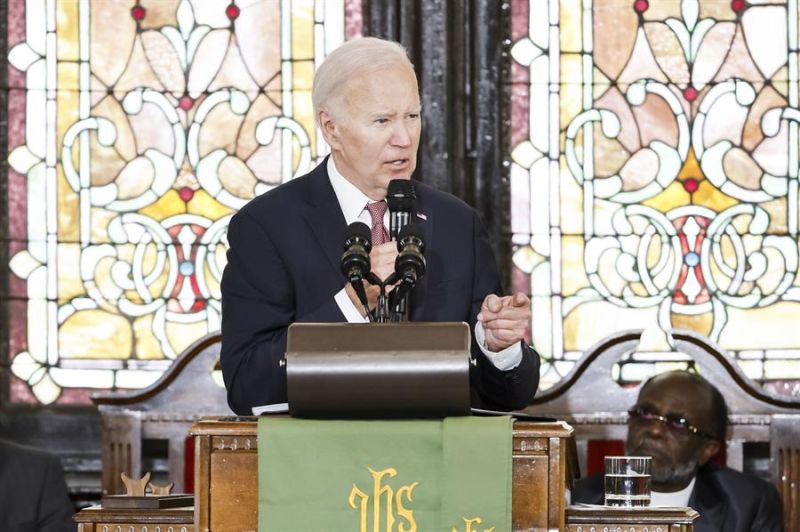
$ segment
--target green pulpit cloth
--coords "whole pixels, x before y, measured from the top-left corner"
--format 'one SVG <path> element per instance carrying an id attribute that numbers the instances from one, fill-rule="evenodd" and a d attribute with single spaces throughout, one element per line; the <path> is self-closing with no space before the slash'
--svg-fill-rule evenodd
<path id="1" fill-rule="evenodd" d="M 505 417 L 454 417 L 443 420 L 395 421 L 327 421 L 261 417 L 258 426 L 259 496 L 259 532 L 409 532 L 413 531 L 476 532 L 507 532 L 511 530 L 512 418 Z"/>

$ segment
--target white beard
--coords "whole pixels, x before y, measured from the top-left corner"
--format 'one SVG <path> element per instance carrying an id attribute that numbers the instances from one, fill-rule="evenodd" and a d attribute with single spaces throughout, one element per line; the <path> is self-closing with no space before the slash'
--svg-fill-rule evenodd
<path id="1" fill-rule="evenodd" d="M 696 475 L 697 470 L 699 466 L 699 460 L 693 457 L 690 461 L 684 464 L 675 464 L 671 466 L 659 467 L 652 463 L 651 477 L 651 481 L 655 483 L 667 484 L 687 482 Z"/>

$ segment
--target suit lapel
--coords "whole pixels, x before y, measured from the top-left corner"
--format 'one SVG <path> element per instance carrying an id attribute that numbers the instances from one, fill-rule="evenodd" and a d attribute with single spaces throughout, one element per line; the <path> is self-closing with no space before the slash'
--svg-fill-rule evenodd
<path id="1" fill-rule="evenodd" d="M 305 218 L 319 245 L 323 250 L 331 265 L 338 273 L 340 269 L 340 262 L 343 251 L 344 236 L 346 229 L 346 222 L 330 182 L 326 168 L 327 158 L 318 167 L 310 178 L 310 193 L 306 207 Z"/>
<path id="2" fill-rule="evenodd" d="M 430 257 L 430 252 L 433 248 L 433 212 L 426 204 L 424 200 L 424 193 L 420 194 L 422 191 L 422 187 L 417 187 L 417 204 L 415 213 L 413 214 L 412 223 L 417 223 L 422 227 L 423 231 L 426 257 Z M 418 282 L 412 294 L 410 320 L 413 321 L 424 321 L 424 311 L 426 300 L 425 293 L 426 295 L 430 273 L 427 269 L 430 265 L 429 261 L 426 265 L 426 272 Z"/>
<path id="3" fill-rule="evenodd" d="M 695 487 L 689 501 L 689 506 L 695 509 L 701 515 L 695 522 L 694 530 L 697 532 L 715 532 L 725 530 L 726 503 L 724 498 L 714 495 L 720 493 L 719 487 L 715 486 L 704 470 L 702 467 L 697 473 Z"/>

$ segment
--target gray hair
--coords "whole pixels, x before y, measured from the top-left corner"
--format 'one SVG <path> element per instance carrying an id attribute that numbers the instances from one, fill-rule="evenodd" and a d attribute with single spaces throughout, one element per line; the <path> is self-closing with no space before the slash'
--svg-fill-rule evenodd
<path id="1" fill-rule="evenodd" d="M 344 95 L 346 85 L 349 80 L 362 75 L 377 72 L 391 67 L 404 66 L 408 68 L 413 72 L 413 66 L 404 47 L 399 43 L 372 37 L 364 37 L 348 41 L 337 48 L 327 56 L 316 72 L 313 83 L 312 98 L 315 120 L 318 120 L 320 108 L 330 105 L 331 101 Z"/>

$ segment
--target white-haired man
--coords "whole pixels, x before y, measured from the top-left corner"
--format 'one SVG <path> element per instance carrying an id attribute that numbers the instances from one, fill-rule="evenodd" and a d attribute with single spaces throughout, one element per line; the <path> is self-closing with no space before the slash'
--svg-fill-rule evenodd
<path id="1" fill-rule="evenodd" d="M 286 372 L 279 362 L 285 354 L 287 327 L 294 322 L 365 322 L 357 296 L 340 271 L 339 265 L 346 226 L 360 220 L 373 227 L 372 271 L 383 280 L 393 272 L 398 251 L 394 242 L 386 242 L 387 215 L 385 198 L 390 180 L 410 179 L 415 167 L 421 129 L 419 92 L 415 72 L 402 45 L 369 37 L 346 42 L 327 57 L 316 73 L 312 95 L 316 120 L 332 153 L 316 169 L 251 201 L 232 219 L 228 234 L 230 249 L 222 284 L 223 323 L 222 367 L 230 406 L 237 413 L 248 414 L 253 406 L 286 401 Z M 411 321 L 465 321 L 474 328 L 473 355 L 477 363 L 471 370 L 471 384 L 480 406 L 502 409 L 522 408 L 533 398 L 538 382 L 538 357 L 522 340 L 531 316 L 529 300 L 526 295 L 500 296 L 499 278 L 488 237 L 475 211 L 454 197 L 417 182 L 416 219 L 425 233 L 427 270 L 412 294 Z M 374 308 L 379 290 L 367 287 L 369 307 Z"/>

